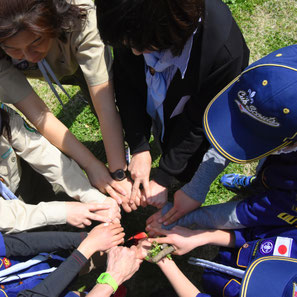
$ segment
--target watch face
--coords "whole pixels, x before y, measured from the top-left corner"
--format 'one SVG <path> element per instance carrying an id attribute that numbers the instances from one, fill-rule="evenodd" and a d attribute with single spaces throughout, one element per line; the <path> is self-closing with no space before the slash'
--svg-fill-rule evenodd
<path id="1" fill-rule="evenodd" d="M 111 173 L 112 178 L 115 180 L 120 181 L 126 178 L 126 174 L 124 170 L 123 169 L 119 169 L 115 171 L 116 172 Z"/>

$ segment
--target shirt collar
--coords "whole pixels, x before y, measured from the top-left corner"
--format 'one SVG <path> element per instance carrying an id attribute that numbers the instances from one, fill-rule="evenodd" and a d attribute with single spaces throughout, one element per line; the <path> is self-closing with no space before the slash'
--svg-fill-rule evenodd
<path id="1" fill-rule="evenodd" d="M 193 43 L 193 38 L 197 31 L 197 28 L 193 33 L 192 35 L 187 41 L 182 51 L 181 55 L 177 56 L 173 56 L 171 50 L 166 50 L 158 52 L 154 52 L 157 57 L 158 55 L 159 61 L 159 62 L 164 63 L 175 66 L 179 69 L 181 73 L 182 78 L 183 80 L 188 66 Z"/>

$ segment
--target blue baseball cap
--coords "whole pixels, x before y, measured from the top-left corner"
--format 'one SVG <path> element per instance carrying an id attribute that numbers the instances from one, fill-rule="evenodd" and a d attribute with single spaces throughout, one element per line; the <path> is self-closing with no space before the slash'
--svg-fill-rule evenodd
<path id="1" fill-rule="evenodd" d="M 258 160 L 280 149 L 297 140 L 297 45 L 293 45 L 278 50 L 253 63 L 219 93 L 209 104 L 204 113 L 203 123 L 206 136 L 214 148 L 222 155 L 233 162 L 242 163 Z"/>
<path id="2" fill-rule="evenodd" d="M 280 297 L 297 297 L 297 259 L 280 256 L 266 256 L 258 259 L 252 262 L 245 272 L 243 280 L 241 284 L 241 290 L 240 297 L 255 297 L 259 296 Z"/>

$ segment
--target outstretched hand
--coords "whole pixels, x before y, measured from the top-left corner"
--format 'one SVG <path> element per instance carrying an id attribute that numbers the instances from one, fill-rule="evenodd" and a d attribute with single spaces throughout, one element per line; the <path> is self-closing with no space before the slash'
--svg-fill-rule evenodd
<path id="1" fill-rule="evenodd" d="M 91 225 L 92 221 L 109 222 L 112 220 L 105 215 L 96 212 L 105 211 L 110 210 L 110 206 L 106 204 L 102 203 L 93 203 L 71 202 L 66 202 L 66 219 L 67 223 L 79 228 L 83 228 L 87 226 Z"/>
<path id="2" fill-rule="evenodd" d="M 119 224 L 111 224 L 105 223 L 99 225 L 95 227 L 89 232 L 87 237 L 83 241 L 78 248 L 78 249 L 86 258 L 90 258 L 95 252 L 104 252 L 124 242 L 124 237 L 125 235 L 123 231 L 123 227 Z"/>
<path id="3" fill-rule="evenodd" d="M 175 192 L 174 197 L 174 204 L 172 208 L 162 217 L 160 218 L 159 222 L 164 224 L 165 226 L 173 223 L 188 213 L 201 206 L 201 202 L 199 202 L 193 199 L 187 195 L 181 190 L 179 190 Z"/>
<path id="4" fill-rule="evenodd" d="M 204 236 L 206 230 L 190 230 L 190 229 L 178 226 L 174 226 L 171 230 L 166 230 L 158 228 L 154 229 L 155 233 L 159 235 L 163 235 L 165 237 L 150 238 L 148 239 L 149 243 L 154 241 L 160 244 L 166 243 L 174 246 L 175 250 L 173 254 L 179 255 L 183 255 L 189 252 L 195 248 L 206 244 L 206 236 Z"/>

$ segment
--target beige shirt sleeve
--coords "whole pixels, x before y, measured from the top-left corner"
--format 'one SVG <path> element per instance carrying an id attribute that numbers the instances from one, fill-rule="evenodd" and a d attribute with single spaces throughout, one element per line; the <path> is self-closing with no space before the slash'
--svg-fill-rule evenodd
<path id="1" fill-rule="evenodd" d="M 0 61 L 0 98 L 1 102 L 9 103 L 14 104 L 24 99 L 28 96 L 34 91 L 24 74 L 13 66 L 10 60 L 5 58 L 1 58 Z"/>
<path id="2" fill-rule="evenodd" d="M 17 155 L 27 161 L 33 169 L 43 175 L 50 183 L 60 185 L 69 196 L 77 200 L 84 202 L 104 202 L 107 197 L 91 186 L 87 178 L 77 163 L 73 160 L 69 158 L 54 146 L 45 138 L 36 131 L 28 126 L 19 115 L 14 112 L 13 113 L 10 120 L 12 139 L 11 144 Z"/>
<path id="3" fill-rule="evenodd" d="M 93 86 L 101 84 L 106 82 L 112 78 L 112 56 L 110 48 L 107 46 L 105 46 L 100 37 L 97 25 L 96 9 L 92 0 L 76 0 L 75 3 L 79 5 L 80 4 L 86 4 L 89 6 L 88 11 L 88 16 L 85 24 L 83 28 L 80 32 L 73 32 L 71 36 L 71 41 L 72 51 L 76 53 L 76 58 L 78 63 L 81 68 L 84 75 L 87 83 L 89 86 Z"/>
<path id="4" fill-rule="evenodd" d="M 32 205 L 26 204 L 19 200 L 5 200 L 2 198 L 0 198 L 0 214 L 1 218 L 0 223 L 0 232 L 14 233 L 43 226 L 49 225 L 66 224 L 66 202 L 42 202 L 37 205 Z"/>

